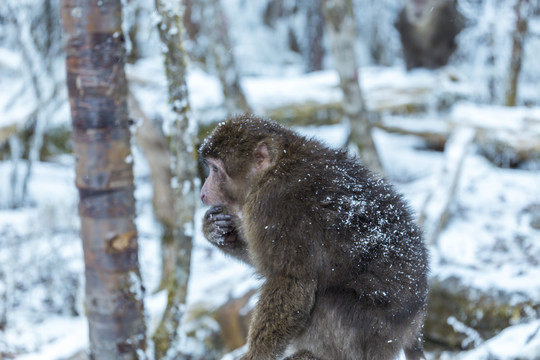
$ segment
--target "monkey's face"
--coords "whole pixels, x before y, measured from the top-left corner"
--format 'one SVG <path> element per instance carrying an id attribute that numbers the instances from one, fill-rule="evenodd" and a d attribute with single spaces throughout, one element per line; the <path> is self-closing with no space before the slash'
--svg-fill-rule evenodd
<path id="1" fill-rule="evenodd" d="M 207 159 L 205 163 L 208 169 L 208 174 L 201 191 L 201 200 L 206 205 L 223 205 L 230 199 L 225 199 L 224 192 L 227 183 L 231 183 L 231 180 L 225 171 L 222 161 L 217 159 Z"/>
<path id="2" fill-rule="evenodd" d="M 203 186 L 201 193 L 201 200 L 206 205 L 222 205 L 230 212 L 237 215 L 240 214 L 241 209 L 245 202 L 245 198 L 250 191 L 257 178 L 269 168 L 272 163 L 267 145 L 264 142 L 258 143 L 252 153 L 246 154 L 243 162 L 247 164 L 231 176 L 227 171 L 227 167 L 222 160 L 214 158 L 208 158 L 203 160 L 208 168 L 208 176 Z"/>
<path id="3" fill-rule="evenodd" d="M 209 158 L 204 160 L 208 168 L 208 176 L 205 181 L 201 191 L 201 200 L 206 205 L 222 205 L 227 208 L 230 212 L 236 213 L 242 205 L 240 200 L 240 190 L 236 183 L 227 173 L 222 160 Z"/>

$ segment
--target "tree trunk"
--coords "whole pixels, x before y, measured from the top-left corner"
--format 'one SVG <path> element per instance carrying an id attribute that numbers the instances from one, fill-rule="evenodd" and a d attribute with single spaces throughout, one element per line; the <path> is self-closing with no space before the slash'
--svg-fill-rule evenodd
<path id="1" fill-rule="evenodd" d="M 124 69 L 125 56 L 124 39 L 121 28 L 121 0 L 62 0 L 62 20 L 67 39 L 66 54 L 67 80 L 72 116 L 74 151 L 76 159 L 76 184 L 80 196 L 79 211 L 86 271 L 86 309 L 89 325 L 91 359 L 134 359 L 145 358 L 146 340 L 146 329 L 143 311 L 143 288 L 139 269 L 137 231 L 134 223 L 135 207 L 131 150 L 126 99 L 126 81 Z"/>
<path id="2" fill-rule="evenodd" d="M 350 122 L 351 132 L 350 141 L 358 146 L 363 161 L 374 171 L 381 173 L 382 169 L 374 145 L 371 134 L 371 126 L 369 122 L 368 114 L 359 83 L 359 77 L 355 49 L 356 28 L 353 10 L 352 0 L 323 0 L 323 11 L 326 27 L 326 33 L 330 42 L 334 66 L 340 77 L 340 86 L 343 92 L 343 108 L 345 121 Z"/>
<path id="3" fill-rule="evenodd" d="M 172 7 L 168 1 L 162 0 L 155 0 L 156 9 L 160 17 L 158 28 L 164 50 L 165 64 L 169 88 L 169 101 L 173 111 L 171 150 L 173 157 L 172 171 L 175 194 L 175 223 L 173 231 L 174 241 L 170 242 L 171 246 L 170 250 L 174 257 L 174 272 L 168 285 L 168 303 L 162 319 L 154 336 L 155 350 L 156 359 L 171 358 L 177 358 L 181 351 L 179 342 L 180 338 L 179 327 L 184 316 L 190 267 L 193 231 L 194 223 L 193 219 L 198 201 L 198 188 L 197 169 L 194 140 L 197 132 L 197 126 L 190 121 L 188 114 L 189 110 L 188 95 L 186 80 L 186 67 L 182 45 L 182 29 L 181 25 L 182 9 L 178 6 Z"/>
<path id="4" fill-rule="evenodd" d="M 306 68 L 307 72 L 317 71 L 322 70 L 323 66 L 324 50 L 323 40 L 324 28 L 324 21 L 322 17 L 321 8 L 322 0 L 303 0 L 299 5 L 305 7 L 306 15 L 306 26 L 305 30 L 306 38 L 303 43 L 302 52 L 304 58 L 306 62 Z"/>
<path id="5" fill-rule="evenodd" d="M 507 89 L 505 99 L 505 106 L 516 106 L 517 102 L 517 96 L 518 80 L 522 65 L 524 43 L 527 32 L 528 22 L 527 24 L 530 5 L 529 0 L 517 0 L 515 6 L 514 6 L 516 18 L 516 27 L 512 35 L 513 42 L 511 55 L 510 66 Z"/>
<path id="6" fill-rule="evenodd" d="M 200 24 L 202 32 L 208 39 L 207 56 L 207 64 L 209 68 L 216 71 L 222 85 L 226 109 L 229 114 L 241 112 L 249 112 L 250 110 L 241 87 L 239 75 L 236 65 L 233 48 L 230 39 L 226 14 L 221 5 L 220 0 L 199 0 L 198 5 L 200 8 L 202 20 Z"/>

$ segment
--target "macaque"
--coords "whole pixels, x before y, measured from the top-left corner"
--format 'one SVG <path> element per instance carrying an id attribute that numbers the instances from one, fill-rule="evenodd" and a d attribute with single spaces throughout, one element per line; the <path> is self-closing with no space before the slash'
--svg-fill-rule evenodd
<path id="1" fill-rule="evenodd" d="M 242 360 L 267 360 L 289 355 L 288 360 L 349 360 L 392 360 L 403 350 L 408 360 L 423 358 L 421 331 L 426 304 L 428 260 L 421 232 L 416 226 L 408 206 L 387 182 L 376 177 L 344 150 L 330 148 L 318 141 L 307 138 L 279 124 L 250 115 L 242 115 L 220 123 L 200 147 L 200 158 L 208 165 L 209 173 L 201 192 L 202 203 L 210 206 L 203 219 L 203 232 L 209 241 L 223 251 L 251 265 L 264 280 L 251 321 L 248 337 L 248 350 Z"/>
<path id="2" fill-rule="evenodd" d="M 406 66 L 408 70 L 420 67 L 435 69 L 446 65 L 457 46 L 455 38 L 464 27 L 464 19 L 457 9 L 457 0 L 406 0 L 405 6 L 398 15 L 395 25 L 400 34 Z"/>

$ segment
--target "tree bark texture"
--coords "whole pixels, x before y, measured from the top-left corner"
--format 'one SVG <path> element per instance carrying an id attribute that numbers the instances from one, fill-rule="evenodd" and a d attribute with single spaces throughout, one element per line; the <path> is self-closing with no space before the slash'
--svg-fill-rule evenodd
<path id="1" fill-rule="evenodd" d="M 143 311 L 143 288 L 139 269 L 137 231 L 134 223 L 135 207 L 131 149 L 126 97 L 127 89 L 124 68 L 125 56 L 124 39 L 121 28 L 121 0 L 62 0 L 61 10 L 64 30 L 67 36 L 66 57 L 67 81 L 72 117 L 74 152 L 76 160 L 76 183 L 80 197 L 79 208 L 86 274 L 86 310 L 89 328 L 91 359 L 145 359 L 146 339 L 146 329 Z"/>
<path id="2" fill-rule="evenodd" d="M 158 28 L 164 51 L 165 67 L 167 75 L 169 91 L 169 101 L 173 114 L 171 132 L 172 173 L 175 193 L 175 210 L 173 235 L 174 241 L 169 243 L 169 249 L 174 257 L 174 272 L 167 286 L 168 294 L 167 306 L 162 319 L 153 337 L 155 346 L 155 359 L 176 359 L 182 351 L 180 344 L 181 333 L 179 328 L 184 316 L 190 267 L 194 220 L 194 215 L 198 202 L 198 185 L 195 140 L 197 129 L 196 123 L 190 122 L 189 112 L 188 91 L 186 80 L 186 69 L 185 56 L 182 44 L 182 29 L 181 22 L 183 9 L 180 1 L 154 0 L 160 18 Z"/>
<path id="3" fill-rule="evenodd" d="M 371 169 L 380 173 L 382 169 L 374 145 L 371 134 L 371 126 L 369 122 L 368 113 L 359 83 L 359 77 L 355 49 L 356 28 L 352 0 L 323 0 L 323 11 L 326 27 L 326 34 L 331 45 L 331 52 L 334 66 L 340 77 L 340 86 L 343 92 L 343 109 L 345 118 L 350 122 L 351 130 L 351 141 L 358 146 L 363 160 Z"/>
<path id="4" fill-rule="evenodd" d="M 530 6 L 529 0 L 517 0 L 514 7 L 516 18 L 516 27 L 512 35 L 512 49 L 507 89 L 505 99 L 505 106 L 516 106 L 517 100 L 518 81 L 521 70 L 523 58 L 523 49 L 528 26 L 528 18 Z"/>

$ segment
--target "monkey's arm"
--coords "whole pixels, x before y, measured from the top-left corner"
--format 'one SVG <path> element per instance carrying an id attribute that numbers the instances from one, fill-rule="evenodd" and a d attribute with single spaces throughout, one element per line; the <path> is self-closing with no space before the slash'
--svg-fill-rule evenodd
<path id="1" fill-rule="evenodd" d="M 206 238 L 214 245 L 226 253 L 240 260 L 250 264 L 247 248 L 247 244 L 239 234 L 234 223 L 234 219 L 232 215 L 227 214 L 223 214 L 223 206 L 212 206 L 206 213 L 203 220 L 203 232 Z"/>
<path id="2" fill-rule="evenodd" d="M 250 325 L 248 341 L 249 349 L 241 360 L 263 360 L 276 359 L 283 354 L 287 346 L 307 325 L 315 300 L 315 294 L 316 286 L 315 282 L 296 279 L 288 276 L 271 276 L 263 285 Z"/>

